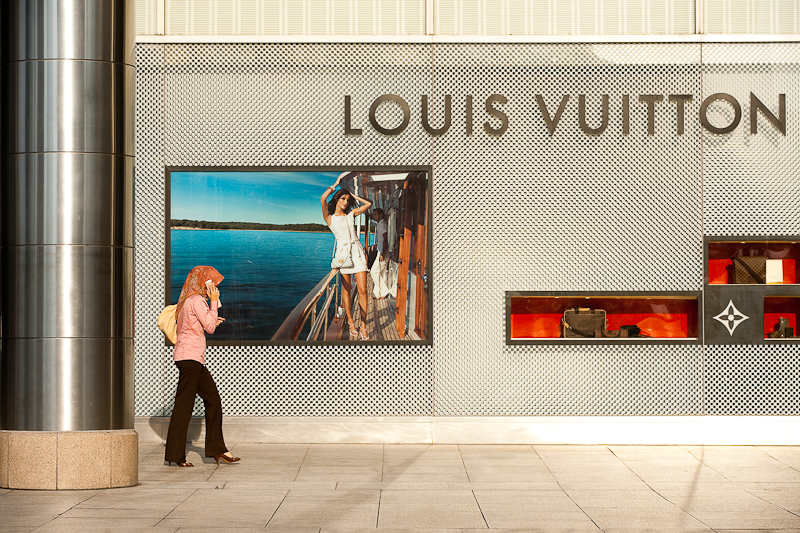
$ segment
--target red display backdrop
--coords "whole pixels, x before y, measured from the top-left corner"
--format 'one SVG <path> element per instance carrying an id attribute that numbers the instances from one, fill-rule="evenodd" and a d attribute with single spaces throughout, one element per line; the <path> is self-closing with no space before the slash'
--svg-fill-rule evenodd
<path id="1" fill-rule="evenodd" d="M 765 337 L 770 333 L 775 331 L 780 318 L 785 318 L 788 322 L 788 326 L 794 328 L 794 335 L 798 335 L 797 324 L 797 318 L 800 313 L 800 297 L 766 297 L 764 300 L 764 333 Z"/>
<path id="2" fill-rule="evenodd" d="M 781 259 L 783 268 L 783 284 L 795 284 L 798 276 L 797 267 L 800 263 L 800 243 L 789 241 L 756 242 L 746 241 L 713 241 L 708 244 L 708 283 L 713 285 L 720 284 L 733 284 L 733 270 L 732 257 L 737 256 L 763 256 L 773 259 Z"/>
<path id="3" fill-rule="evenodd" d="M 516 296 L 510 298 L 510 315 L 511 339 L 539 338 L 544 339 L 561 337 L 561 320 L 565 309 L 581 307 L 606 310 L 608 330 L 616 330 L 625 325 L 638 325 L 646 335 L 656 338 L 692 338 L 698 335 L 697 299 L 693 298 L 665 297 L 624 297 Z"/>

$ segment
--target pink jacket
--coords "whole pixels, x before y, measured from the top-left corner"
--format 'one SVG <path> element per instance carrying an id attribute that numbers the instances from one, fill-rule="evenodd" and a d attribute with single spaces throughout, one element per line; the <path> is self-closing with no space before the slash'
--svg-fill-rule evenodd
<path id="1" fill-rule="evenodd" d="M 173 361 L 192 360 L 205 364 L 204 354 L 206 346 L 206 342 L 204 330 L 210 334 L 214 333 L 217 326 L 218 310 L 218 301 L 212 301 L 210 309 L 205 299 L 199 295 L 193 295 L 186 299 L 177 321 L 177 339 L 173 354 Z"/>

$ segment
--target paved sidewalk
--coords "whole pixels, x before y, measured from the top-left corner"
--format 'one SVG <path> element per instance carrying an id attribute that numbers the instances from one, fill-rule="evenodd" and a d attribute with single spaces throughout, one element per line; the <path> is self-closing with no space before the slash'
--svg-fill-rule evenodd
<path id="1" fill-rule="evenodd" d="M 800 447 L 601 446 L 347 445 L 294 445 L 236 444 L 231 450 L 242 458 L 242 463 L 220 466 L 197 455 L 202 449 L 192 445 L 189 457 L 196 468 L 166 467 L 163 462 L 163 445 L 140 446 L 140 486 L 121 489 L 61 492 L 0 490 L 0 532 L 60 531 L 215 532 L 353 532 L 369 531 L 482 532 L 660 532 L 800 532 Z"/>

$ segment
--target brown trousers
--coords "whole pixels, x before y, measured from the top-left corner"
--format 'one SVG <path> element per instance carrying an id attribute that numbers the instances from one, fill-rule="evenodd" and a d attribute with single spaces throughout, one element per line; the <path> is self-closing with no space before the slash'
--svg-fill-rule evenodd
<path id="1" fill-rule="evenodd" d="M 204 402 L 206 427 L 205 446 L 205 455 L 209 457 L 222 454 L 228 451 L 225 445 L 222 432 L 222 412 L 221 399 L 214 381 L 208 369 L 199 362 L 191 360 L 176 361 L 180 373 L 176 393 L 173 411 L 171 417 L 168 431 L 165 454 L 165 461 L 180 463 L 186 462 L 185 453 L 188 429 L 194 405 L 195 395 L 199 395 Z"/>

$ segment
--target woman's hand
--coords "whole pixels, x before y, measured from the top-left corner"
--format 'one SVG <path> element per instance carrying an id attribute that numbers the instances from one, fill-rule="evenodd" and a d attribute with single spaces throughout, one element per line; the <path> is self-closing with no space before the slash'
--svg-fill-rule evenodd
<path id="1" fill-rule="evenodd" d="M 342 179 L 342 175 L 338 176 L 334 184 L 326 189 L 325 193 L 324 193 L 323 197 L 327 197 L 330 194 L 334 192 L 337 186 L 338 186 Z"/>
<path id="2" fill-rule="evenodd" d="M 354 216 L 358 216 L 364 213 L 372 206 L 372 202 L 368 200 L 359 197 L 351 193 L 351 195 L 354 199 L 361 204 L 351 212 Z"/>
<path id="3" fill-rule="evenodd" d="M 207 285 L 207 294 L 210 300 L 214 301 L 218 301 L 220 297 L 220 292 L 218 288 L 212 283 L 212 284 Z"/>
<path id="4" fill-rule="evenodd" d="M 218 326 L 225 321 L 225 318 L 221 317 L 218 317 L 217 320 L 217 326 Z"/>
<path id="5" fill-rule="evenodd" d="M 321 205 L 324 217 L 327 223 L 329 223 L 328 219 L 326 199 L 334 192 L 336 188 L 339 184 L 343 176 L 341 175 L 337 177 L 337 178 L 334 184 L 325 189 L 325 190 L 321 196 Z"/>
<path id="6" fill-rule="evenodd" d="M 359 197 L 354 194 L 351 194 L 352 197 L 360 203 L 363 204 L 367 204 L 365 205 L 370 206 L 373 204 L 369 200 Z"/>

